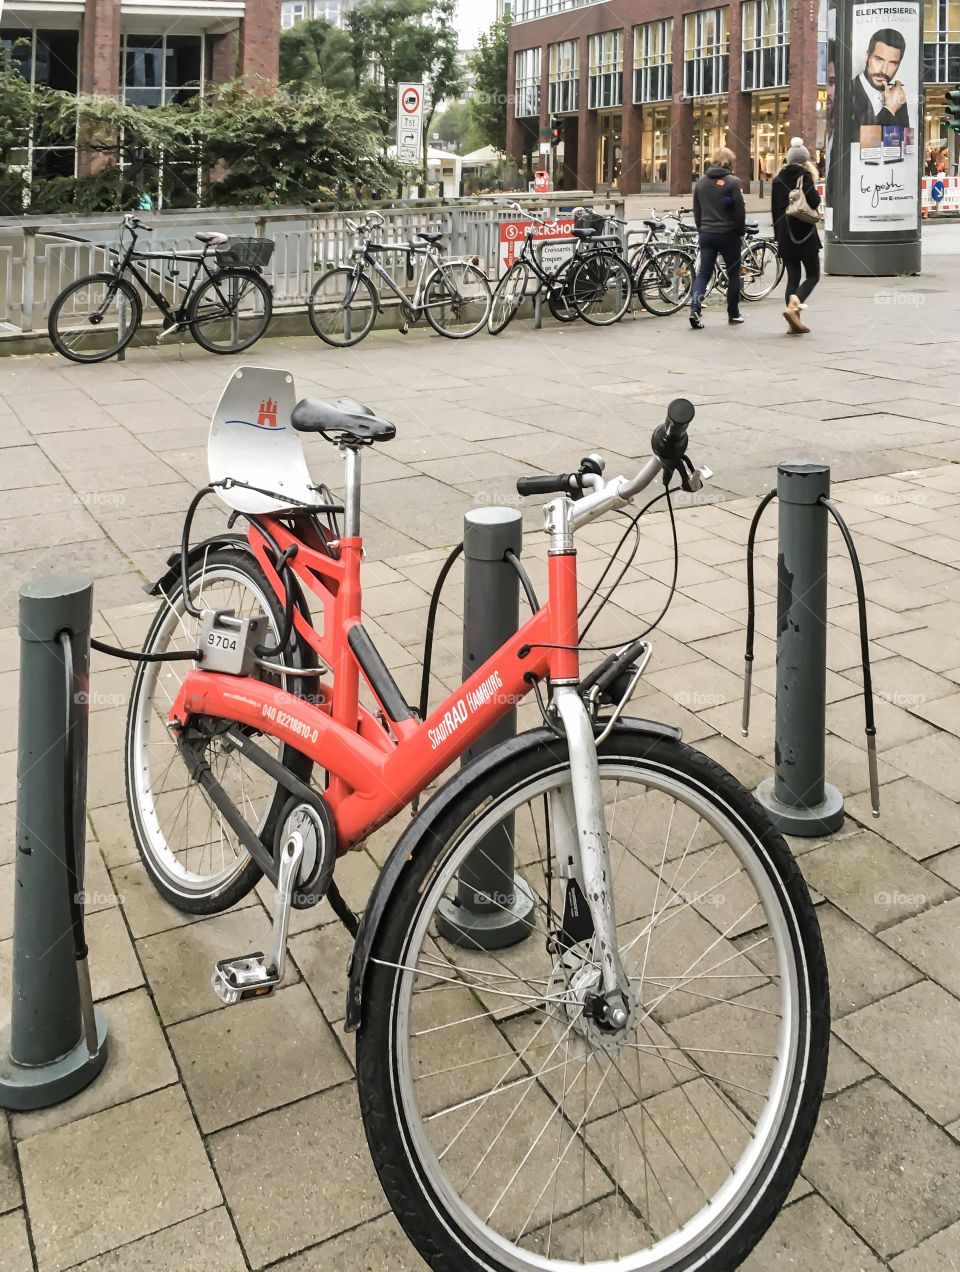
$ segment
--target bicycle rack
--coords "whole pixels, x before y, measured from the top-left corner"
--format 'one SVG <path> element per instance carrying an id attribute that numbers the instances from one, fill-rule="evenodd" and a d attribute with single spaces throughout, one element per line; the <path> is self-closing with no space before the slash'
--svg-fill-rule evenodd
<path id="1" fill-rule="evenodd" d="M 875 724 L 864 584 L 853 537 L 830 496 L 830 468 L 820 463 L 790 462 L 779 465 L 777 486 L 762 499 L 752 519 L 747 542 L 748 607 L 741 733 L 748 736 L 755 632 L 754 557 L 756 534 L 762 515 L 774 498 L 779 499 L 775 775 L 761 782 L 755 794 L 777 828 L 786 833 L 808 837 L 830 834 L 839 829 L 845 819 L 841 792 L 825 780 L 826 655 L 828 514 L 837 522 L 849 554 L 857 590 L 869 780 L 873 816 L 880 816 Z"/>

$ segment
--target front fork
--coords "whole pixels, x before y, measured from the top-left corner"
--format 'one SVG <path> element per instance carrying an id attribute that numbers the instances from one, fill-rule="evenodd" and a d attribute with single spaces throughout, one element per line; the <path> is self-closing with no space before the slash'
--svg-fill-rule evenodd
<path id="1" fill-rule="evenodd" d="M 611 862 L 600 780 L 596 741 L 591 717 L 575 685 L 556 685 L 551 699 L 568 741 L 570 772 L 570 795 L 559 793 L 550 801 L 558 872 L 561 876 L 574 877 L 581 888 L 592 921 L 596 957 L 599 963 L 604 1003 L 603 1016 L 611 1026 L 620 1027 L 626 1020 L 629 997 L 629 980 L 623 968 L 618 947 Z"/>

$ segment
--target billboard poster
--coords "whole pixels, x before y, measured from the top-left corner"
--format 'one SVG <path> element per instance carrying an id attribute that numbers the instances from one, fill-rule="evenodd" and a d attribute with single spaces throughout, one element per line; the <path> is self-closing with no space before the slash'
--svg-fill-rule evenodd
<path id="1" fill-rule="evenodd" d="M 851 124 L 850 141 L 849 226 L 851 232 L 916 230 L 919 212 L 919 142 L 920 134 L 921 0 L 903 0 L 899 3 L 854 3 L 852 7 L 851 48 L 853 63 L 853 78 L 847 101 Z"/>

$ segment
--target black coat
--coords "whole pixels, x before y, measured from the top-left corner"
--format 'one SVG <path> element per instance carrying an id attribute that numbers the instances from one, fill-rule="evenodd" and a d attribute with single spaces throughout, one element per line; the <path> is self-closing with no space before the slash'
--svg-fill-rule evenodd
<path id="1" fill-rule="evenodd" d="M 774 232 L 782 258 L 799 258 L 814 248 L 819 251 L 822 245 L 816 226 L 787 215 L 790 194 L 796 187 L 798 179 L 802 179 L 804 193 L 810 207 L 815 209 L 820 206 L 821 200 L 814 181 L 808 170 L 801 164 L 786 164 L 775 177 L 771 185 L 771 203 Z"/>

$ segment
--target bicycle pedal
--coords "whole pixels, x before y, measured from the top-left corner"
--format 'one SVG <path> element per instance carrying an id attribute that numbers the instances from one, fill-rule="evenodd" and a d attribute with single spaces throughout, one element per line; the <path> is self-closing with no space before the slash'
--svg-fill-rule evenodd
<path id="1" fill-rule="evenodd" d="M 281 977 L 276 968 L 265 963 L 263 953 L 258 951 L 247 955 L 222 960 L 217 963 L 212 978 L 212 986 L 219 999 L 226 1005 L 233 1005 L 243 1001 L 270 996 L 280 982 Z"/>
<path id="2" fill-rule="evenodd" d="M 404 335 L 408 334 L 409 330 L 409 326 L 406 322 L 402 322 L 399 327 L 399 333 Z"/>

